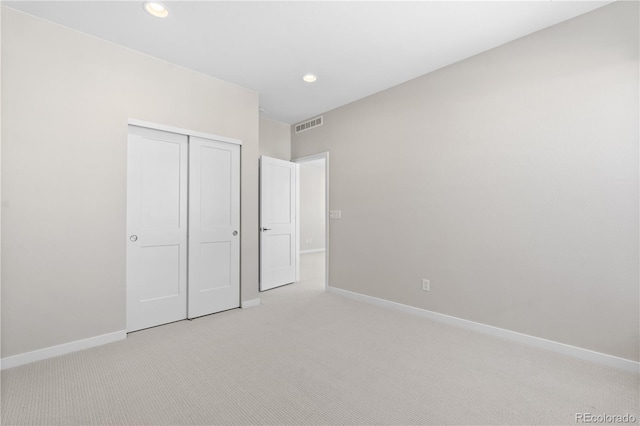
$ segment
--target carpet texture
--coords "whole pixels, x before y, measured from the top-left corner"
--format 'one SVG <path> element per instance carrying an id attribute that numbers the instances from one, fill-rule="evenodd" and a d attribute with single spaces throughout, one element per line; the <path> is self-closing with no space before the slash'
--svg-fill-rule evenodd
<path id="1" fill-rule="evenodd" d="M 126 340 L 3 371 L 1 378 L 1 425 L 185 425 L 189 424 L 244 425 L 372 424 L 376 425 L 576 425 L 576 413 L 607 414 L 631 414 L 638 418 L 640 376 L 432 321 L 393 310 L 387 310 L 323 291 L 321 281 L 312 276 L 299 283 L 261 293 L 262 304 L 255 308 L 229 311 L 189 321 L 183 321 L 130 334 Z M 306 262 L 317 264 L 317 258 L 307 254 Z"/>

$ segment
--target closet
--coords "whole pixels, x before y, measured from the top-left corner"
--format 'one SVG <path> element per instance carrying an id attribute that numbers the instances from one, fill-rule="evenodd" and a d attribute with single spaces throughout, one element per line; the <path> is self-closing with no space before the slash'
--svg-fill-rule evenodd
<path id="1" fill-rule="evenodd" d="M 126 326 L 129 332 L 184 319 L 196 317 L 235 308 L 240 306 L 239 283 L 239 214 L 240 148 L 239 141 L 204 137 L 131 125 L 128 130 L 126 280 L 127 293 Z"/>

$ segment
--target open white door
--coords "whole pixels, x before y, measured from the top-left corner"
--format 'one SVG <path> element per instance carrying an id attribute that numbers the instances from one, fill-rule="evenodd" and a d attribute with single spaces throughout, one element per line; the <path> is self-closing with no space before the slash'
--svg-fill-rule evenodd
<path id="1" fill-rule="evenodd" d="M 266 290 L 294 282 L 296 277 L 296 195 L 297 165 L 287 161 L 262 156 L 260 162 L 260 291 Z"/>
<path id="2" fill-rule="evenodd" d="M 188 138 L 184 135 L 130 126 L 128 140 L 127 213 L 127 248 L 126 252 L 127 307 L 126 328 L 130 332 L 187 318 L 187 197 Z"/>
<path id="3" fill-rule="evenodd" d="M 240 307 L 239 280 L 239 219 L 240 205 L 239 194 L 240 146 L 191 136 L 189 142 L 189 271 L 188 317 L 191 318 Z"/>

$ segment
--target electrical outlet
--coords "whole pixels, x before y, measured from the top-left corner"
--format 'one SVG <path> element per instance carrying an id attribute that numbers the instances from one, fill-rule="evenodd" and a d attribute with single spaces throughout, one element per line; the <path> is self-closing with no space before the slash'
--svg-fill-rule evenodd
<path id="1" fill-rule="evenodd" d="M 330 210 L 330 219 L 341 219 L 341 210 Z"/>
<path id="2" fill-rule="evenodd" d="M 430 291 L 430 280 L 426 279 L 423 279 L 422 282 L 422 289 L 425 291 Z"/>

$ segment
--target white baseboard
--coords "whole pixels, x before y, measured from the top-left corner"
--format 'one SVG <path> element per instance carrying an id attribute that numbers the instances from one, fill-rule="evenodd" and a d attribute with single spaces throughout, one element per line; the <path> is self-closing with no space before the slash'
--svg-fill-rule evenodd
<path id="1" fill-rule="evenodd" d="M 300 254 L 304 254 L 320 252 L 325 252 L 325 249 L 323 248 L 321 248 L 319 249 L 302 250 L 301 249 Z"/>
<path id="2" fill-rule="evenodd" d="M 404 312 L 428 318 L 436 321 L 453 325 L 524 344 L 531 346 L 548 350 L 577 358 L 635 373 L 640 373 L 640 363 L 638 362 L 570 345 L 512 331 L 476 322 L 431 311 L 357 293 L 333 287 L 328 287 L 328 291 L 350 298 L 386 308 L 396 309 Z"/>
<path id="3" fill-rule="evenodd" d="M 261 303 L 259 298 L 241 302 L 241 308 L 244 309 L 259 306 L 260 304 Z"/>
<path id="4" fill-rule="evenodd" d="M 85 339 L 75 341 L 20 354 L 3 358 L 0 361 L 0 368 L 2 370 L 62 355 L 81 350 L 90 348 L 125 339 L 126 337 L 126 329 Z"/>

